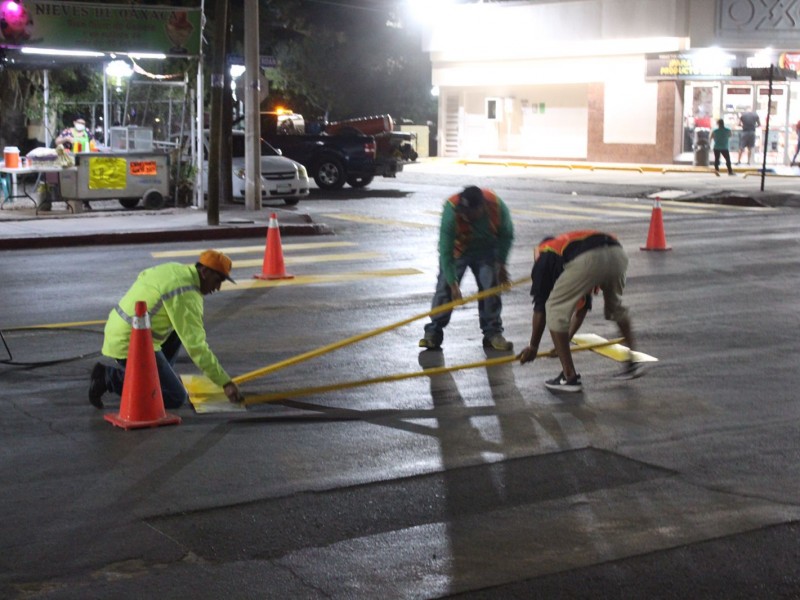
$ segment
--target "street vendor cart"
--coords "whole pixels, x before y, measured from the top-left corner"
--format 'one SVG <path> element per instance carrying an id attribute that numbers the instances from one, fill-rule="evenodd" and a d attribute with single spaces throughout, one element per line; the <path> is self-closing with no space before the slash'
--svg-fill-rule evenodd
<path id="1" fill-rule="evenodd" d="M 162 208 L 169 193 L 169 155 L 165 152 L 151 151 L 149 152 L 100 152 L 78 153 L 74 155 L 75 167 L 63 170 L 60 174 L 60 194 L 66 200 L 85 201 L 107 199 L 117 199 L 125 208 L 134 208 L 141 201 L 145 207 L 152 209 Z"/>

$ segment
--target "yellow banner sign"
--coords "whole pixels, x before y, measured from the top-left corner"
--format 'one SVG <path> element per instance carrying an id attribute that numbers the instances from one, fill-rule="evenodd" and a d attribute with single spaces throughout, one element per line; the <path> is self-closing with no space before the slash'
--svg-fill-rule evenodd
<path id="1" fill-rule="evenodd" d="M 127 186 L 126 166 L 127 162 L 125 158 L 105 157 L 91 157 L 89 160 L 88 177 L 88 186 L 90 190 L 99 190 L 103 189 L 124 190 Z"/>

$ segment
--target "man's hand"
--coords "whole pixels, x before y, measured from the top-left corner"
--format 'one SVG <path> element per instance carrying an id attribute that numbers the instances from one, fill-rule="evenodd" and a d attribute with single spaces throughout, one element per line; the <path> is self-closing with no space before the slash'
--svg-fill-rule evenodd
<path id="1" fill-rule="evenodd" d="M 244 396 L 240 392 L 237 385 L 233 381 L 229 381 L 223 388 L 224 392 L 228 399 L 232 403 L 240 403 L 244 401 Z"/>
<path id="2" fill-rule="evenodd" d="M 500 265 L 498 275 L 498 280 L 500 285 L 505 286 L 510 285 L 511 281 L 510 277 L 505 265 Z"/>
<path id="3" fill-rule="evenodd" d="M 529 362 L 533 362 L 537 355 L 538 349 L 531 346 L 526 346 L 518 356 L 520 360 L 520 364 L 525 364 Z"/>
<path id="4" fill-rule="evenodd" d="M 462 294 L 458 282 L 450 284 L 451 295 L 453 301 L 462 300 Z"/>

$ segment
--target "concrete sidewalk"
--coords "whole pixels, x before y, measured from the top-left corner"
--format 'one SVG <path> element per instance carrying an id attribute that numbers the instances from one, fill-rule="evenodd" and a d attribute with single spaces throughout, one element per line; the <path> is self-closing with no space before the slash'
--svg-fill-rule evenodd
<path id="1" fill-rule="evenodd" d="M 209 225 L 205 210 L 192 207 L 184 208 L 171 207 L 159 210 L 138 209 L 123 209 L 116 200 L 91 202 L 92 210 L 74 214 L 68 211 L 63 203 L 54 204 L 53 210 L 37 214 L 34 207 L 6 206 L 0 213 L 0 250 L 60 247 L 90 244 L 153 243 L 168 237 L 170 241 L 219 240 L 252 237 L 264 237 L 272 214 L 276 215 L 282 236 L 331 234 L 331 230 L 326 225 L 314 223 L 310 216 L 298 207 L 263 207 L 261 211 L 247 211 L 243 205 L 226 204 L 220 208 L 219 225 Z"/>

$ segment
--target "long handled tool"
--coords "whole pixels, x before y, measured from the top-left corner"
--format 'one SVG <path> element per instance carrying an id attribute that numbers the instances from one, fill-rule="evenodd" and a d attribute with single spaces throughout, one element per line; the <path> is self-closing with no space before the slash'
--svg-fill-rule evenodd
<path id="1" fill-rule="evenodd" d="M 482 361 L 446 367 L 439 367 L 427 369 L 418 372 L 414 372 L 390 375 L 369 379 L 293 390 L 245 397 L 244 405 L 249 406 L 283 400 L 290 398 L 306 396 L 351 388 L 396 381 L 419 377 L 428 377 L 465 369 L 496 366 L 512 362 L 518 359 L 520 355 L 509 355 Z M 573 353 L 612 345 L 622 342 L 625 338 L 618 338 L 610 340 L 581 346 L 575 346 L 570 349 Z M 552 350 L 538 352 L 537 357 L 549 357 L 554 355 Z"/>
<path id="2" fill-rule="evenodd" d="M 416 315 L 393 324 L 347 338 L 318 348 L 233 378 L 233 381 L 238 385 L 259 378 L 276 371 L 327 353 L 337 349 L 398 328 L 414 321 L 448 311 L 458 306 L 506 291 L 514 286 L 530 281 L 530 276 L 507 284 L 487 289 L 470 296 L 441 305 L 427 312 Z"/>

